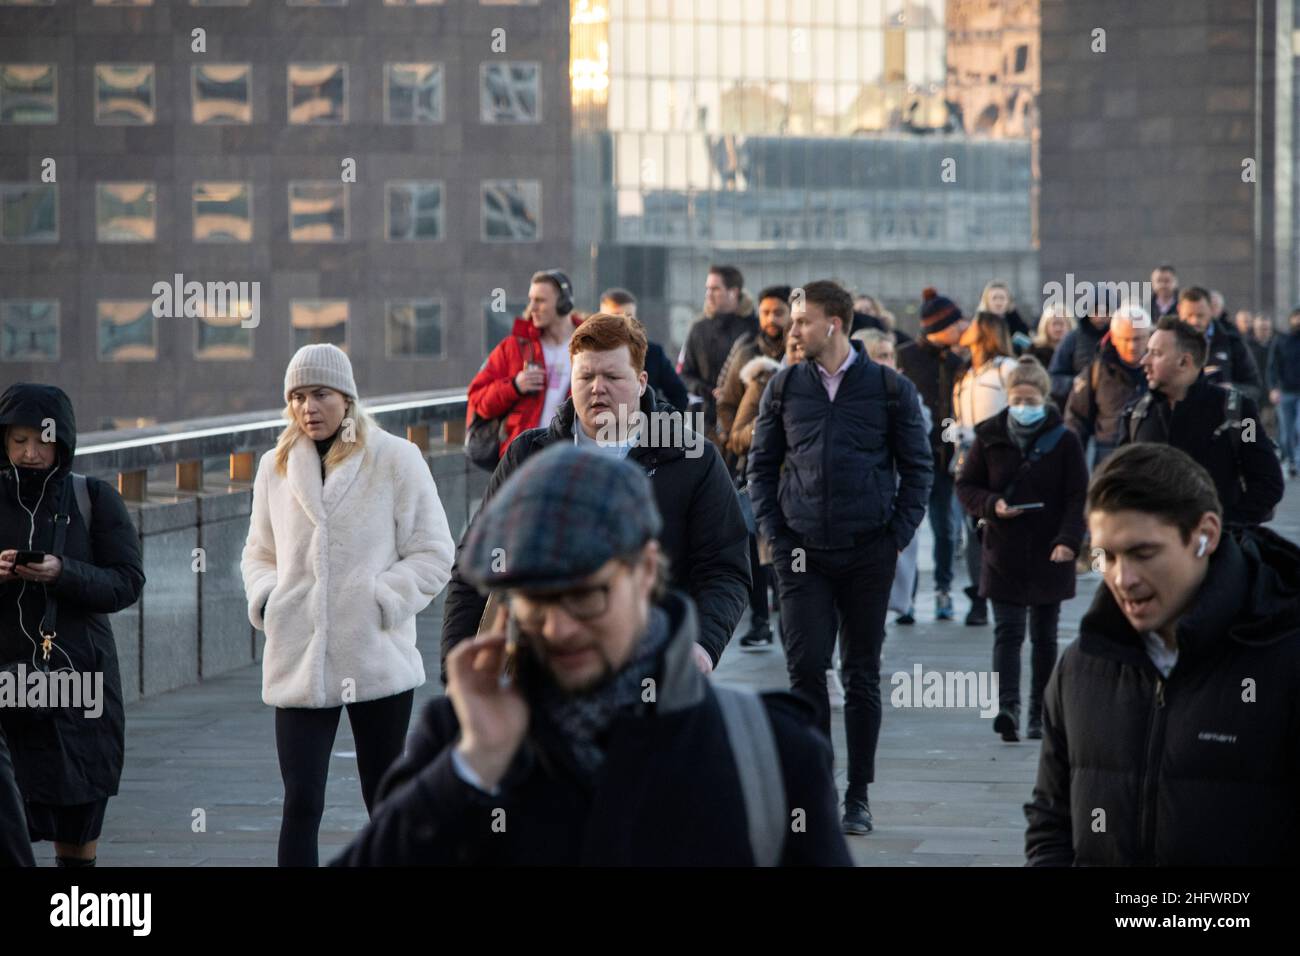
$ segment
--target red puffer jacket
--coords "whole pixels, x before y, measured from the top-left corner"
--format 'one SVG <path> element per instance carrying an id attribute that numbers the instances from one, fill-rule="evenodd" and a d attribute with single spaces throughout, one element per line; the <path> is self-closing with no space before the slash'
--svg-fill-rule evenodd
<path id="1" fill-rule="evenodd" d="M 475 415 L 486 420 L 507 416 L 505 437 L 498 450 L 500 457 L 513 439 L 524 431 L 541 425 L 540 416 L 544 406 L 546 387 L 530 394 L 521 394 L 515 387 L 514 378 L 524 367 L 527 359 L 545 366 L 540 332 L 528 318 L 517 317 L 510 334 L 494 348 L 469 386 L 467 407 L 466 428 L 470 426 Z M 582 317 L 576 311 L 570 315 L 575 328 L 581 323 Z"/>

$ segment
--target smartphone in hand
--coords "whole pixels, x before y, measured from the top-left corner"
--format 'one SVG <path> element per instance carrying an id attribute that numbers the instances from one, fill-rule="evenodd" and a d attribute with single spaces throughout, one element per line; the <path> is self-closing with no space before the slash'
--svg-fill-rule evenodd
<path id="1" fill-rule="evenodd" d="M 15 566 L 20 565 L 40 565 L 45 561 L 46 553 L 38 551 L 18 550 L 16 554 L 14 562 Z"/>

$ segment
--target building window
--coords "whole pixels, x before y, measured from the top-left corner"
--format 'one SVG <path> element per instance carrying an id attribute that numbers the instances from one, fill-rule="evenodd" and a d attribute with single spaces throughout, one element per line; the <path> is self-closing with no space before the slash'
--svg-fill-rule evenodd
<path id="1" fill-rule="evenodd" d="M 202 65 L 194 64 L 192 68 L 192 121 L 196 124 L 249 124 L 252 118 L 251 95 L 251 64 L 214 64 Z"/>
<path id="2" fill-rule="evenodd" d="M 347 299 L 292 299 L 290 306 L 290 313 L 293 339 L 292 347 L 295 351 L 303 346 L 313 344 L 333 344 L 347 351 L 347 326 L 349 314 L 349 304 Z"/>
<path id="3" fill-rule="evenodd" d="M 528 305 L 526 301 L 509 301 L 502 303 L 502 309 L 494 308 L 495 302 L 491 299 L 485 300 L 483 312 L 484 324 L 483 355 L 489 354 L 495 346 L 512 333 L 515 319 L 526 312 Z"/>
<path id="4" fill-rule="evenodd" d="M 244 313 L 251 315 L 252 303 L 237 298 L 228 306 L 224 315 L 200 316 L 196 322 L 194 353 L 196 359 L 208 361 L 218 361 L 251 359 L 254 355 L 253 338 L 253 329 L 242 325 Z"/>
<path id="5" fill-rule="evenodd" d="M 103 361 L 125 362 L 134 361 L 153 361 L 157 359 L 156 320 L 152 312 L 152 300 L 100 300 L 97 304 L 98 346 L 98 358 Z"/>
<path id="6" fill-rule="evenodd" d="M 51 184 L 10 183 L 0 183 L 0 242 L 33 243 L 57 242 L 59 238 L 57 185 Z"/>
<path id="7" fill-rule="evenodd" d="M 439 63 L 387 63 L 385 67 L 385 120 L 390 123 L 401 124 L 441 123 L 443 119 L 443 66 Z"/>
<path id="8" fill-rule="evenodd" d="M 534 62 L 481 63 L 481 121 L 488 124 L 537 123 L 541 120 L 540 87 L 540 65 Z"/>
<path id="9" fill-rule="evenodd" d="M 99 242 L 115 243 L 124 242 L 152 242 L 156 240 L 156 185 L 152 182 L 134 182 L 104 183 L 97 183 L 96 207 L 97 238 Z"/>
<path id="10" fill-rule="evenodd" d="M 197 242 L 251 242 L 253 229 L 251 213 L 252 191 L 251 182 L 196 182 L 193 186 L 193 239 Z"/>
<path id="11" fill-rule="evenodd" d="M 537 241 L 541 236 L 541 186 L 538 180 L 493 180 L 482 182 L 482 237 L 484 241 Z"/>
<path id="12" fill-rule="evenodd" d="M 58 118 L 57 99 L 57 67 L 52 64 L 0 64 L 0 124 L 55 124 Z"/>
<path id="13" fill-rule="evenodd" d="M 30 362 L 41 361 L 59 361 L 59 304 L 57 300 L 0 300 L 0 361 Z"/>
<path id="14" fill-rule="evenodd" d="M 289 64 L 288 71 L 289 123 L 294 124 L 337 124 L 347 122 L 347 99 L 346 95 L 347 65 L 340 63 L 322 63 L 318 64 Z"/>
<path id="15" fill-rule="evenodd" d="M 386 353 L 389 358 L 416 358 L 425 359 L 442 357 L 443 307 L 441 300 L 430 298 L 392 300 L 386 301 Z"/>
<path id="16" fill-rule="evenodd" d="M 95 119 L 97 124 L 120 125 L 146 125 L 155 123 L 155 69 L 153 64 L 97 64 L 95 68 Z"/>
<path id="17" fill-rule="evenodd" d="M 333 242 L 346 241 L 348 237 L 348 190 L 345 184 L 326 181 L 294 182 L 289 184 L 289 204 L 290 238 L 292 242 Z"/>
<path id="18" fill-rule="evenodd" d="M 435 240 L 442 237 L 443 185 L 440 181 L 387 182 L 387 238 L 393 241 Z"/>

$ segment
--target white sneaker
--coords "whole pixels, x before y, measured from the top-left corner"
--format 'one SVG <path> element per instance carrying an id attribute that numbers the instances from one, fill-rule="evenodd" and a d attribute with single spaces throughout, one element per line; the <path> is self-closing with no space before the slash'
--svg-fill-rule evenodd
<path id="1" fill-rule="evenodd" d="M 832 668 L 827 671 L 827 683 L 830 706 L 832 710 L 840 711 L 844 709 L 845 699 L 845 692 L 837 670 Z"/>

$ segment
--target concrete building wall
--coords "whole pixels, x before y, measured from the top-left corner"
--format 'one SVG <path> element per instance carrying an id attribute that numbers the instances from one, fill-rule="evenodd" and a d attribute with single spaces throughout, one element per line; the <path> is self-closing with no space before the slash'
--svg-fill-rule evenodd
<path id="1" fill-rule="evenodd" d="M 1291 5 L 1251 0 L 1180 0 L 1176 3 L 1071 2 L 1042 0 L 1041 182 L 1040 220 L 1042 281 L 1063 281 L 1069 272 L 1078 280 L 1143 281 L 1160 261 L 1176 265 L 1181 285 L 1197 284 L 1222 290 L 1230 307 L 1284 308 L 1294 281 L 1290 196 L 1291 122 L 1277 123 L 1276 113 L 1289 109 Z M 1254 183 L 1242 179 L 1252 160 Z M 1284 96 L 1276 97 L 1279 74 Z"/>
<path id="2" fill-rule="evenodd" d="M 39 183 L 45 156 L 57 161 L 58 241 L 30 243 L 0 237 L 0 324 L 9 318 L 8 338 L 0 341 L 0 379 L 54 382 L 70 392 L 86 429 L 136 417 L 163 420 L 268 407 L 281 400 L 282 371 L 297 345 L 289 310 L 293 299 L 347 299 L 346 343 L 362 395 L 465 384 L 485 355 L 485 306 L 499 288 L 513 304 L 525 298 L 529 274 L 539 267 L 567 267 L 572 251 L 572 156 L 568 86 L 568 2 L 543 0 L 536 5 L 456 4 L 399 6 L 359 0 L 340 6 L 296 6 L 281 0 L 254 0 L 246 6 L 193 6 L 183 0 L 125 7 L 59 0 L 48 6 L 0 5 L 0 71 L 7 65 L 54 64 L 57 77 L 57 121 L 24 123 L 5 111 L 4 74 L 0 72 L 0 184 Z M 252 333 L 252 357 L 196 358 L 196 318 L 156 318 L 151 344 L 113 351 L 101 349 L 97 302 L 107 299 L 151 300 L 153 285 L 180 273 L 188 280 L 260 282 L 260 324 Z M 341 181 L 343 159 L 356 160 L 356 182 L 348 184 L 348 238 L 337 242 L 298 242 L 291 239 L 288 187 L 295 180 Z M 154 65 L 154 121 L 139 125 L 105 124 L 95 116 L 95 69 L 99 63 L 148 63 Z M 153 241 L 112 243 L 97 240 L 96 181 L 148 181 L 157 187 Z M 244 181 L 252 183 L 250 242 L 195 242 L 191 208 L 195 181 Z M 540 185 L 540 234 L 528 241 L 488 242 L 481 237 L 483 180 L 534 180 Z M 320 62 L 345 64 L 347 121 L 330 125 L 291 125 L 287 65 Z M 194 64 L 250 63 L 250 123 L 196 125 L 190 100 Z M 481 67 L 503 61 L 537 64 L 540 75 L 540 122 L 492 123 L 482 121 Z M 442 122 L 425 124 L 387 122 L 385 114 L 385 63 L 442 63 Z M 440 238 L 420 241 L 389 240 L 387 181 L 436 180 L 443 182 Z M 385 329 L 385 301 L 410 297 L 441 302 L 441 354 L 390 357 Z M 59 302 L 58 356 L 35 359 L 18 347 L 13 304 L 32 300 Z M 192 51 L 195 28 L 206 30 L 206 53 Z M 9 84 L 11 107 L 22 94 Z"/>

